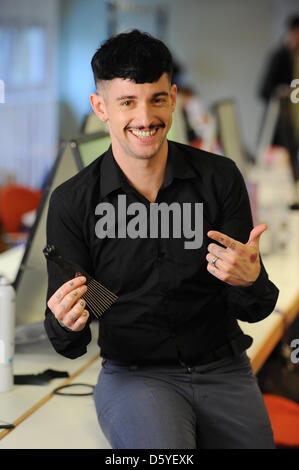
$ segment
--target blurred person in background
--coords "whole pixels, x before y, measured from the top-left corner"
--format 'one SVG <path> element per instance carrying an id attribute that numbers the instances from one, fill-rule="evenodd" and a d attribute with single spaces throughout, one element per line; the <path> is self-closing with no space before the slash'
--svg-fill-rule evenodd
<path id="1" fill-rule="evenodd" d="M 289 112 L 284 105 L 282 111 L 281 109 L 272 144 L 276 145 L 280 145 L 284 146 L 285 142 L 285 138 L 281 135 L 287 124 L 288 130 L 288 137 L 290 131 L 289 127 L 291 127 L 292 134 L 291 138 L 294 138 L 298 148 L 299 136 L 299 107 L 292 103 L 289 96 L 294 89 L 290 86 L 293 79 L 299 78 L 299 15 L 288 18 L 287 27 L 284 43 L 274 50 L 268 59 L 260 85 L 259 90 L 259 95 L 267 107 L 271 98 L 276 95 L 279 98 L 286 98 L 288 103 L 290 103 Z"/>
<path id="2" fill-rule="evenodd" d="M 276 89 L 282 85 L 284 89 L 288 90 L 291 82 L 295 78 L 299 78 L 299 16 L 289 18 L 287 25 L 287 30 L 284 43 L 277 48 L 271 55 L 267 63 L 264 75 L 261 84 L 259 92 L 260 97 L 267 103 L 275 91 Z"/>
<path id="3" fill-rule="evenodd" d="M 179 90 L 182 108 L 185 121 L 188 142 L 193 146 L 211 152 L 216 151 L 216 127 L 214 118 L 208 111 L 203 101 L 199 95 L 195 93 L 191 87 L 187 86 L 182 86 Z"/>

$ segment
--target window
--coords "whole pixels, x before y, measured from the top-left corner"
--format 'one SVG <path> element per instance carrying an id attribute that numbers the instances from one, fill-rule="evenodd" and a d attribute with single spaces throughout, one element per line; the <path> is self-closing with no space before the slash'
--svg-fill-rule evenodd
<path id="1" fill-rule="evenodd" d="M 45 30 L 42 26 L 16 27 L 0 26 L 0 78 L 4 83 L 7 91 L 40 87 L 44 85 L 46 80 L 45 73 L 46 37 Z"/>

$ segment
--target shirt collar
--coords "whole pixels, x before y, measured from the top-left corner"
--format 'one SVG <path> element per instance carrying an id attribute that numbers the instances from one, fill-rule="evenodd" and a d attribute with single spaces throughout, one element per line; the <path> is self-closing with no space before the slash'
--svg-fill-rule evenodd
<path id="1" fill-rule="evenodd" d="M 125 177 L 123 173 L 118 165 L 115 160 L 112 152 L 112 148 L 111 144 L 106 153 L 103 157 L 102 168 L 100 179 L 101 183 L 100 189 L 101 193 L 101 197 L 103 198 L 110 193 L 122 187 L 126 192 L 129 190 L 130 186 Z"/>
<path id="2" fill-rule="evenodd" d="M 129 192 L 133 189 L 115 160 L 112 151 L 112 146 L 110 146 L 103 158 L 101 176 L 101 195 L 103 198 L 115 190 L 122 188 L 125 192 Z M 171 184 L 174 178 L 184 179 L 193 178 L 197 176 L 193 168 L 189 165 L 184 157 L 184 152 L 180 149 L 172 142 L 168 141 L 168 154 L 165 174 L 161 189 L 165 188 Z"/>
<path id="3" fill-rule="evenodd" d="M 193 178 L 198 177 L 191 165 L 186 161 L 185 152 L 178 147 L 175 143 L 168 141 L 168 154 L 165 174 L 164 176 L 164 180 L 162 184 L 161 189 L 166 187 L 171 184 L 174 178 L 183 179 Z"/>

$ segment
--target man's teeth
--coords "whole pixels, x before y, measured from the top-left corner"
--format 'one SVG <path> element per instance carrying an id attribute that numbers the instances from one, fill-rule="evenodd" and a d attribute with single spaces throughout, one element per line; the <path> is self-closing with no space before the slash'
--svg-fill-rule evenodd
<path id="1" fill-rule="evenodd" d="M 153 136 L 157 131 L 157 129 L 156 129 L 149 131 L 145 131 L 133 130 L 132 128 L 131 132 L 136 136 L 140 138 L 147 138 Z"/>

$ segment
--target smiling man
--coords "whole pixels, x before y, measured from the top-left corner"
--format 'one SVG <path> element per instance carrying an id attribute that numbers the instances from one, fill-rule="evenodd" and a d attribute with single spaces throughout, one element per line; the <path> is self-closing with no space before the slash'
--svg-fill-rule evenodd
<path id="1" fill-rule="evenodd" d="M 103 92 L 100 81 L 98 85 L 99 94 L 91 94 L 91 103 L 96 114 L 103 120 L 107 120 L 113 146 L 119 155 L 125 159 L 128 154 L 135 158 L 144 160 L 153 158 L 160 154 L 164 156 L 166 162 L 167 150 L 167 142 L 166 137 L 171 125 L 171 115 L 175 108 L 176 96 L 176 85 L 170 85 L 168 74 L 164 73 L 155 83 L 137 84 L 130 79 L 114 78 L 110 83 L 103 85 Z"/>
<path id="2" fill-rule="evenodd" d="M 98 93 L 91 94 L 90 100 L 95 113 L 102 120 L 107 122 L 111 138 L 113 154 L 115 159 L 129 181 L 139 191 L 153 203 L 163 180 L 166 166 L 168 145 L 166 137 L 172 123 L 172 113 L 175 109 L 177 89 L 175 84 L 171 84 L 171 62 L 158 64 L 147 59 L 146 53 L 139 66 L 138 75 L 136 71 L 130 74 L 131 68 L 130 60 L 137 60 L 134 56 L 130 59 L 130 52 L 122 50 L 123 55 L 122 60 L 127 60 L 126 66 L 127 70 L 122 77 L 115 77 L 110 80 L 105 79 L 113 74 L 113 68 L 118 65 L 110 54 L 110 45 L 109 40 L 94 57 L 92 63 Z M 166 49 L 159 50 L 160 46 L 157 41 L 150 54 L 157 53 L 159 58 L 165 54 Z M 132 44 L 129 44 L 133 37 L 122 36 L 119 41 L 128 41 L 128 47 L 131 51 Z M 139 38 L 135 37 L 136 45 Z"/>
<path id="3" fill-rule="evenodd" d="M 135 30 L 110 38 L 101 46 L 91 61 L 97 90 L 89 96 L 95 114 L 108 124 L 111 140 L 111 147 L 89 166 L 57 188 L 52 194 L 48 211 L 47 242 L 55 245 L 61 254 L 79 264 L 97 280 L 117 294 L 118 299 L 103 315 L 99 323 L 99 344 L 103 361 L 94 397 L 100 426 L 113 448 L 176 449 L 217 448 L 274 448 L 272 431 L 262 397 L 253 374 L 246 352 L 252 340 L 241 331 L 237 319 L 255 323 L 269 315 L 275 306 L 278 290 L 269 279 L 259 255 L 259 239 L 266 227 L 262 225 L 253 228 L 249 202 L 243 178 L 232 160 L 167 140 L 176 103 L 177 88 L 172 82 L 172 59 L 168 48 L 160 41 L 147 34 Z M 81 297 L 86 291 L 85 278 L 79 277 L 63 283 L 58 269 L 48 264 L 49 282 L 45 326 L 50 339 L 57 352 L 73 359 L 85 353 L 90 339 L 90 324 L 92 309 Z M 200 232 L 199 243 L 187 243 L 193 230 Z M 151 218 L 153 207 L 160 218 Z M 100 219 L 106 209 L 106 219 Z"/>

